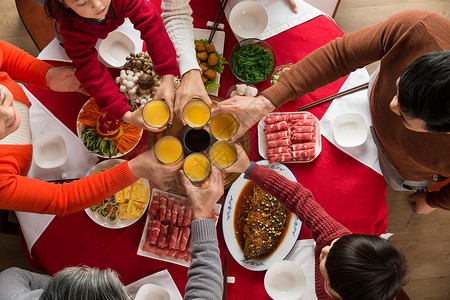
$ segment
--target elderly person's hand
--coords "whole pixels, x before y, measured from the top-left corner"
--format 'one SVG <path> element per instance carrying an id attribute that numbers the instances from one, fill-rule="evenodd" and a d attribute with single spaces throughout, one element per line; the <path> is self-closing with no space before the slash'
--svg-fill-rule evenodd
<path id="1" fill-rule="evenodd" d="M 247 170 L 250 165 L 250 161 L 245 151 L 242 146 L 238 143 L 234 143 L 235 148 L 236 146 L 237 154 L 237 159 L 235 163 L 233 165 L 228 168 L 224 169 L 224 172 L 229 173 L 243 173 Z"/>
<path id="2" fill-rule="evenodd" d="M 201 78 L 201 70 L 194 69 L 185 73 L 182 78 L 179 86 L 176 91 L 175 100 L 174 110 L 176 115 L 179 116 L 183 123 L 184 123 L 182 116 L 182 110 L 186 103 L 194 97 L 200 98 L 206 102 L 211 107 L 212 103 L 205 89 L 203 82 Z"/>
<path id="3" fill-rule="evenodd" d="M 76 67 L 66 66 L 61 67 L 54 67 L 49 69 L 46 74 L 46 81 L 48 88 L 54 91 L 61 92 L 79 92 L 88 95 L 86 91 L 81 85 L 77 78 L 74 76 L 77 71 Z"/>
<path id="4" fill-rule="evenodd" d="M 412 194 L 408 196 L 411 202 L 411 207 L 414 212 L 418 214 L 428 214 L 437 209 L 432 207 L 428 205 L 426 201 L 426 197 L 429 192 L 425 189 L 421 189 L 417 190 Z"/>
<path id="5" fill-rule="evenodd" d="M 193 217 L 194 220 L 207 219 L 212 217 L 211 212 L 215 204 L 220 198 L 224 194 L 223 176 L 220 170 L 215 167 L 211 164 L 211 172 L 208 186 L 202 187 L 197 187 L 193 186 L 191 182 L 187 179 L 185 175 L 181 172 L 181 176 L 188 198 L 192 201 Z"/>
<path id="6" fill-rule="evenodd" d="M 288 0 L 289 6 L 290 4 L 291 10 L 295 13 L 297 13 L 298 12 L 297 5 L 295 0 Z"/>
<path id="7" fill-rule="evenodd" d="M 235 135 L 232 139 L 232 142 L 234 142 L 240 137 L 248 130 L 257 122 L 263 117 L 275 109 L 275 106 L 265 97 L 261 95 L 254 97 L 234 96 L 224 101 L 219 103 L 213 111 L 213 115 L 221 113 L 230 113 L 236 116 L 240 123 L 240 127 Z"/>
<path id="8" fill-rule="evenodd" d="M 183 161 L 173 165 L 165 165 L 160 163 L 157 159 L 153 147 L 135 158 L 129 161 L 129 167 L 134 176 L 138 178 L 144 178 L 148 179 L 150 183 L 154 185 L 163 190 L 168 190 L 172 185 L 175 180 L 177 172 L 181 167 L 183 163 Z"/>
<path id="9" fill-rule="evenodd" d="M 173 119 L 173 110 L 175 94 L 174 85 L 174 76 L 170 74 L 162 76 L 162 78 L 161 83 L 156 93 L 154 98 L 157 99 L 164 99 L 168 105 L 170 110 L 170 119 L 168 120 L 172 121 Z M 160 131 L 162 130 L 157 130 Z"/>

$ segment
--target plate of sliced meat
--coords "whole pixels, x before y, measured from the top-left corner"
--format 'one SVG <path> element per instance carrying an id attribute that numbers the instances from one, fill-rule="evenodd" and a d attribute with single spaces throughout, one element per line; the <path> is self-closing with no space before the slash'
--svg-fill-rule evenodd
<path id="1" fill-rule="evenodd" d="M 190 239 L 191 233 L 192 211 L 190 200 L 186 197 L 153 188 L 147 216 L 146 224 L 141 239 L 137 254 L 140 255 L 185 266 L 190 266 Z M 217 222 L 221 208 L 221 204 L 216 204 L 212 212 L 212 218 Z"/>
<path id="2" fill-rule="evenodd" d="M 302 224 L 296 215 L 291 213 L 274 197 L 262 190 L 252 182 L 243 178 L 243 173 L 231 186 L 226 198 L 222 218 L 222 225 L 225 243 L 230 253 L 237 262 L 245 268 L 254 271 L 265 271 L 273 264 L 282 260 L 290 253 L 298 238 Z M 263 166 L 274 170 L 290 180 L 297 181 L 295 177 L 288 167 L 280 163 L 269 164 L 267 160 L 256 162 Z"/>
<path id="3" fill-rule="evenodd" d="M 308 112 L 284 112 L 282 113 L 270 113 L 259 122 L 258 127 L 258 145 L 260 155 L 266 159 L 271 163 L 277 162 L 288 163 L 300 163 L 311 162 L 320 154 L 322 147 L 321 145 L 320 126 L 319 120 L 312 114 Z"/>

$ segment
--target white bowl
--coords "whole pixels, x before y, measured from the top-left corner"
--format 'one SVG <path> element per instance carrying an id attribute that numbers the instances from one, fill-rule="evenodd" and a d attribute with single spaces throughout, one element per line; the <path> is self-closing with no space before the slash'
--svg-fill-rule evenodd
<path id="1" fill-rule="evenodd" d="M 118 31 L 112 31 L 100 44 L 99 49 L 99 53 L 102 59 L 108 64 L 113 67 L 120 68 L 126 63 L 126 58 L 131 52 L 135 52 L 135 45 L 129 36 L 122 32 Z"/>
<path id="2" fill-rule="evenodd" d="M 358 146 L 362 144 L 366 141 L 368 131 L 366 123 L 364 119 L 361 114 L 355 113 L 346 113 L 338 116 L 334 119 L 332 127 L 334 137 L 337 143 L 343 147 L 353 147 Z"/>
<path id="3" fill-rule="evenodd" d="M 302 269 L 295 262 L 284 260 L 272 265 L 267 271 L 264 278 L 264 284 L 266 291 L 273 300 L 296 300 L 302 296 L 306 287 L 306 278 Z"/>
<path id="4" fill-rule="evenodd" d="M 55 134 L 46 134 L 38 136 L 34 141 L 33 144 L 33 158 L 36 164 L 41 168 L 47 169 L 59 167 L 65 163 L 67 159 L 67 148 L 63 138 L 59 135 Z"/>
<path id="5" fill-rule="evenodd" d="M 263 33 L 266 28 L 268 24 L 268 14 L 265 8 L 259 3 L 255 1 L 242 1 L 235 5 L 232 9 L 229 16 L 229 23 L 233 32 L 239 36 L 243 38 L 255 38 L 259 36 Z"/>
<path id="6" fill-rule="evenodd" d="M 170 300 L 170 295 L 168 291 L 164 288 L 160 286 L 153 284 L 144 284 L 138 291 L 134 299 L 137 300 Z"/>

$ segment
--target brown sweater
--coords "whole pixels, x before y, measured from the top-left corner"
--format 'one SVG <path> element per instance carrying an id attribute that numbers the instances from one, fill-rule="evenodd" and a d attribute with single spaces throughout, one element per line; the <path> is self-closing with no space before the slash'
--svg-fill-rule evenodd
<path id="1" fill-rule="evenodd" d="M 296 99 L 340 78 L 357 69 L 380 60 L 380 70 L 370 95 L 370 108 L 373 125 L 385 153 L 398 172 L 407 180 L 427 181 L 433 182 L 433 175 L 450 177 L 450 135 L 415 132 L 407 129 L 403 124 L 401 118 L 390 110 L 389 104 L 396 93 L 395 83 L 407 66 L 420 56 L 429 52 L 450 49 L 450 21 L 434 13 L 423 11 L 406 11 L 397 14 L 377 25 L 343 36 L 316 50 L 300 61 L 288 72 L 284 73 L 276 85 L 269 88 L 262 93 L 277 107 L 289 100 Z M 429 193 L 427 197 L 428 204 L 433 207 L 439 207 L 450 210 L 450 185 L 448 184 L 439 191 Z"/>

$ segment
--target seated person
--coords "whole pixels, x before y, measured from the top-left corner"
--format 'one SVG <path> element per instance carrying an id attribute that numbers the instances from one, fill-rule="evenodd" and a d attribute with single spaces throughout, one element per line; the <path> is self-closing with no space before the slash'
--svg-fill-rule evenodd
<path id="1" fill-rule="evenodd" d="M 126 300 L 131 299 L 119 278 L 118 274 L 109 269 L 103 270 L 82 266 L 84 267 L 69 267 L 57 273 L 52 277 L 16 268 L 10 268 L 0 273 L 0 300 L 11 300 L 24 299 L 31 300 L 78 300 L 82 299 L 97 300 L 111 299 L 118 300 Z M 195 188 L 186 178 L 182 176 L 187 195 L 192 202 L 193 212 L 191 247 L 191 264 L 188 271 L 188 281 L 186 287 L 184 299 L 222 299 L 223 281 L 217 237 L 214 221 L 211 217 L 211 212 L 215 204 L 223 194 L 223 180 L 222 173 L 212 165 L 209 187 Z"/>
<path id="2" fill-rule="evenodd" d="M 0 41 L 0 190 L 0 209 L 14 210 L 50 214 L 63 215 L 82 210 L 93 205 L 132 184 L 142 177 L 146 178 L 154 184 L 164 189 L 168 188 L 174 179 L 174 175 L 180 167 L 182 163 L 172 166 L 164 166 L 159 164 L 152 149 L 142 154 L 128 162 L 124 162 L 108 170 L 81 179 L 70 183 L 59 184 L 49 183 L 26 177 L 32 162 L 31 132 L 29 118 L 29 112 L 30 102 L 22 89 L 14 80 L 33 84 L 42 88 L 49 88 L 58 91 L 83 91 L 74 75 L 76 70 L 71 67 L 54 67 L 35 58 L 13 45 Z"/>
<path id="3" fill-rule="evenodd" d="M 287 179 L 273 170 L 265 168 L 250 161 L 240 145 L 235 144 L 238 150 L 238 159 L 235 164 L 224 171 L 228 172 L 245 173 L 244 178 L 251 180 L 264 191 L 269 193 L 285 205 L 286 209 L 296 214 L 306 227 L 311 230 L 312 236 L 316 242 L 315 255 L 315 287 L 316 295 L 319 300 L 326 299 L 392 300 L 399 292 L 404 283 L 406 274 L 406 267 L 404 258 L 400 251 L 388 241 L 376 235 L 362 234 L 354 234 L 341 224 L 332 218 L 315 200 L 311 192 L 300 184 Z"/>
<path id="4" fill-rule="evenodd" d="M 450 146 L 450 103 L 448 99 L 450 84 L 450 27 L 450 21 L 434 13 L 422 11 L 407 11 L 396 14 L 379 24 L 338 38 L 311 53 L 282 75 L 277 83 L 254 98 L 236 96 L 220 103 L 214 113 L 226 112 L 235 114 L 242 123 L 234 140 L 244 133 L 260 119 L 289 100 L 296 99 L 373 62 L 380 60 L 380 67 L 371 77 L 369 88 L 369 102 L 372 121 L 372 134 L 378 148 L 380 166 L 386 182 L 395 190 L 420 189 L 441 181 L 450 176 L 450 161 L 448 157 Z M 418 213 L 428 213 L 438 208 L 450 209 L 450 183 L 435 192 L 419 192 L 411 196 L 413 210 Z"/>

